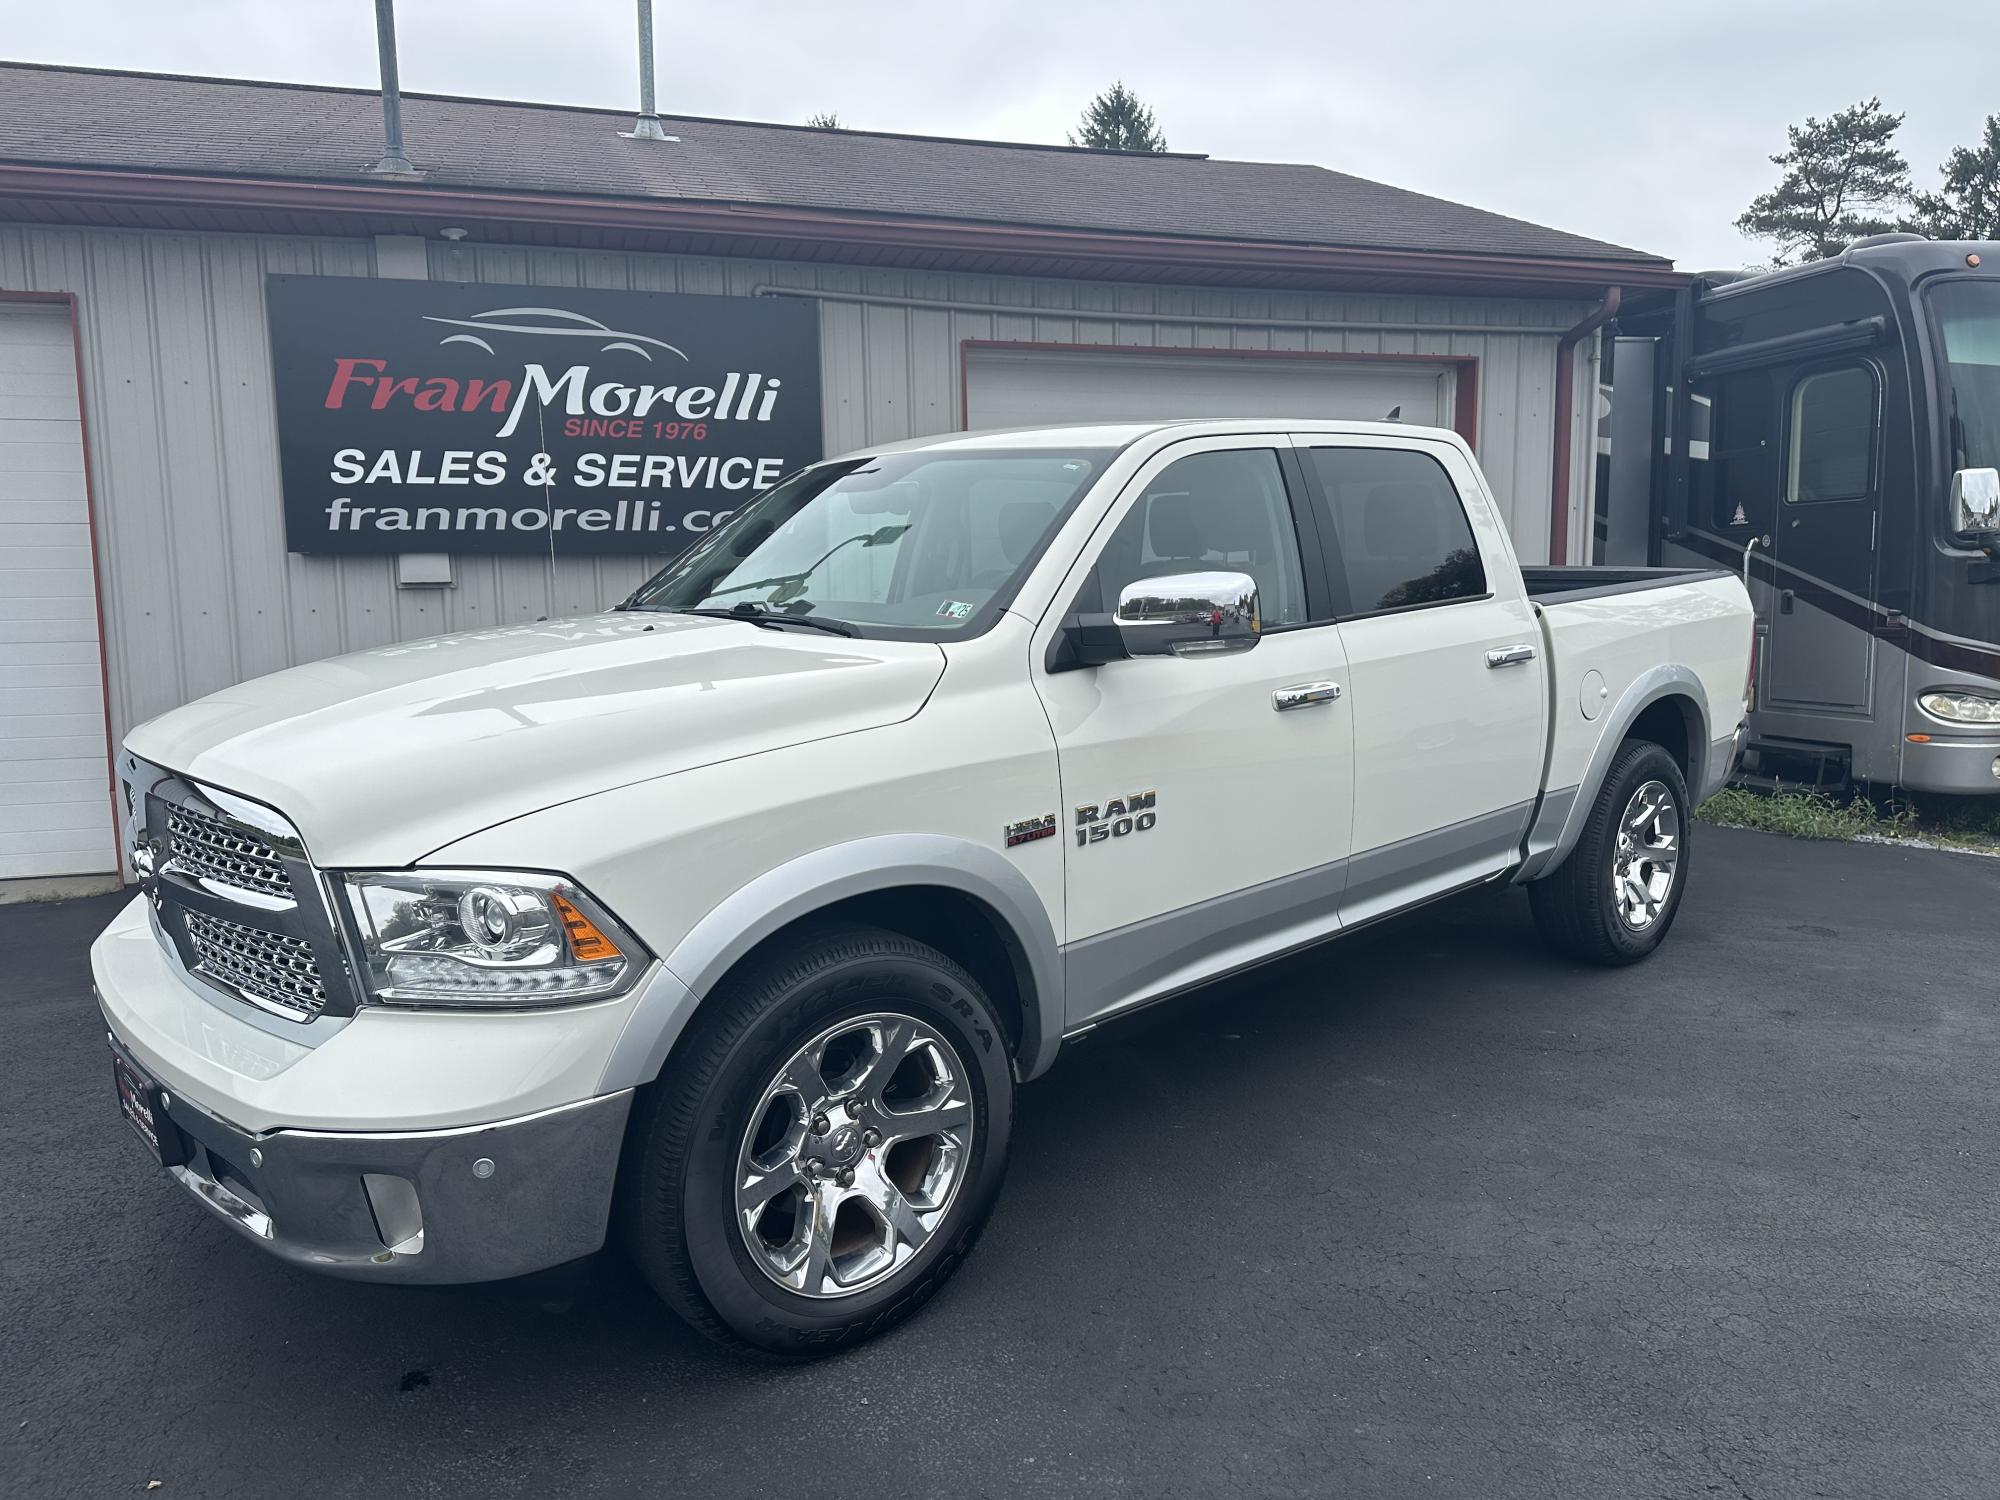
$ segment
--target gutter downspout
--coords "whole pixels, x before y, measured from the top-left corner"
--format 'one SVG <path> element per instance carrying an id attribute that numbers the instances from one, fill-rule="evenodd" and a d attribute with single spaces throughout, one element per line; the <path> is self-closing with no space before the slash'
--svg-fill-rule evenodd
<path id="1" fill-rule="evenodd" d="M 1622 298 L 1622 288 L 1610 285 L 1598 304 L 1587 316 L 1562 335 L 1557 348 L 1551 519 L 1550 523 L 1549 556 L 1551 565 L 1560 566 L 1566 564 L 1569 527 L 1570 479 L 1573 438 L 1575 349 L 1578 344 L 1617 314 Z"/>

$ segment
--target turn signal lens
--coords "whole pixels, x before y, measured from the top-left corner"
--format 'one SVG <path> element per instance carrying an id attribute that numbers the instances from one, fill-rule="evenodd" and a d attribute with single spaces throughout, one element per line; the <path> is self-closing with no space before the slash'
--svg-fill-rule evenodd
<path id="1" fill-rule="evenodd" d="M 571 951 L 578 960 L 588 962 L 617 959 L 623 957 L 617 945 L 573 903 L 560 893 L 553 893 L 552 901 L 568 936 Z"/>
<path id="2" fill-rule="evenodd" d="M 1962 692 L 1939 691 L 1925 693 L 1917 699 L 1919 707 L 1933 718 L 1952 724 L 2000 725 L 2000 699 Z"/>

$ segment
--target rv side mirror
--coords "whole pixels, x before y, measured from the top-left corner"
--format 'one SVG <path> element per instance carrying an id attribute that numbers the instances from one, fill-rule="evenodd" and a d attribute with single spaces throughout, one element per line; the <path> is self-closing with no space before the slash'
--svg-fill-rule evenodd
<path id="1" fill-rule="evenodd" d="M 1166 655 L 1189 656 L 1240 651 L 1255 647 L 1262 628 L 1258 586 L 1247 573 L 1217 571 L 1164 576 L 1137 581 L 1123 588 L 1114 619 L 1129 657 Z"/>
<path id="2" fill-rule="evenodd" d="M 1954 472 L 1951 483 L 1952 528 L 1961 535 L 1989 536 L 2000 532 L 2000 469 L 1985 467 L 1964 469 Z"/>

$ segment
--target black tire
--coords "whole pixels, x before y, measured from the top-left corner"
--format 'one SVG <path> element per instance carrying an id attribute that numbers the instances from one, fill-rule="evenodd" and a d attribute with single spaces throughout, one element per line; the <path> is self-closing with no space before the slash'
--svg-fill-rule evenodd
<path id="1" fill-rule="evenodd" d="M 654 1290 L 690 1325 L 716 1340 L 791 1359 L 827 1355 L 887 1329 L 917 1309 L 954 1273 L 985 1224 L 1002 1183 L 1011 1132 L 1013 1084 L 1005 1033 L 980 985 L 957 963 L 924 943 L 877 928 L 843 925 L 821 928 L 731 981 L 698 1015 L 691 1033 L 640 1102 L 630 1131 L 622 1208 L 629 1249 Z M 783 1286 L 756 1261 L 738 1215 L 737 1184 L 753 1121 L 778 1107 L 763 1097 L 804 1047 L 846 1019 L 885 1016 L 909 1018 L 948 1048 L 958 1071 L 950 1096 L 971 1095 L 970 1137 L 956 1159 L 955 1187 L 921 1248 L 880 1279 L 848 1295 L 807 1296 Z M 865 1173 L 869 1161 L 892 1154 L 888 1147 L 857 1162 Z M 811 1221 L 811 1206 L 801 1202 L 801 1234 Z M 798 1148 L 830 1149 L 817 1134 Z M 901 1248 L 890 1235 L 892 1259 Z"/>
<path id="2" fill-rule="evenodd" d="M 1558 951 L 1583 962 L 1608 967 L 1632 964 L 1648 956 L 1662 942 L 1678 911 L 1689 873 L 1692 809 L 1683 773 L 1671 753 L 1656 743 L 1636 739 L 1622 746 L 1589 813 L 1575 850 L 1553 873 L 1528 885 L 1533 916 L 1544 938 Z M 1613 889 L 1620 856 L 1619 823 L 1638 792 L 1652 783 L 1666 787 L 1678 820 L 1676 860 L 1659 911 L 1642 927 L 1635 927 L 1624 915 Z"/>

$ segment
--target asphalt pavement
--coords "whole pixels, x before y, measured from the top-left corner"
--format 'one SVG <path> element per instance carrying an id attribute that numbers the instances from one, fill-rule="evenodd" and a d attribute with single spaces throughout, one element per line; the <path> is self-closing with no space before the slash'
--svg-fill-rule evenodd
<path id="1" fill-rule="evenodd" d="M 1023 1092 L 1010 1180 L 991 1228 L 954 1283 L 912 1322 L 877 1343 L 809 1368 L 743 1362 L 685 1332 L 618 1260 L 603 1258 L 565 1308 L 517 1291 L 387 1288 L 319 1279 L 264 1258 L 147 1165 L 117 1115 L 84 952 L 116 898 L 0 909 L 0 1496 L 163 1496 L 847 1496 L 1126 1495 L 1947 1497 L 2000 1495 L 2000 860 L 1872 846 L 1807 844 L 1702 827 L 1678 929 L 1648 964 L 1604 974 L 1544 954 L 1518 892 L 1482 891 L 1103 1029 Z"/>

